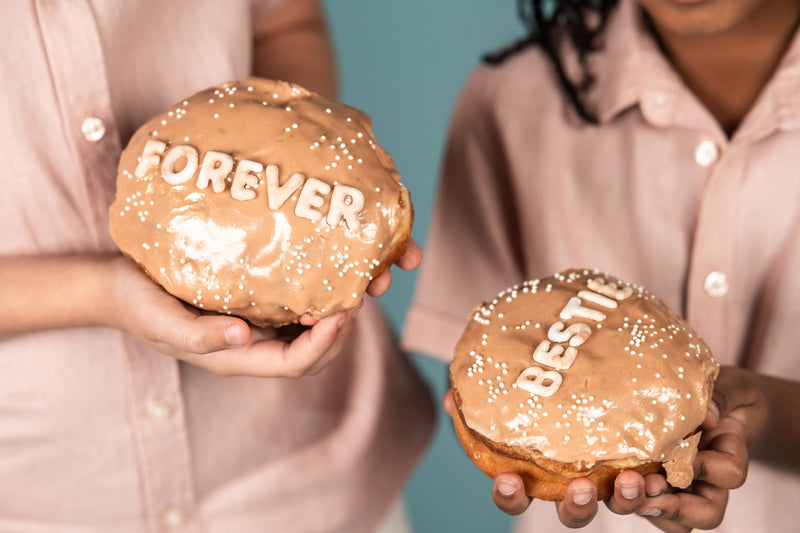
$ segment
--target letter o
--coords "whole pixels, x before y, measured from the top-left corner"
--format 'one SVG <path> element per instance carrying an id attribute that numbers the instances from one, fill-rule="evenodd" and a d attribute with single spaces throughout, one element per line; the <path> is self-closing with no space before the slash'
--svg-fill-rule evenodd
<path id="1" fill-rule="evenodd" d="M 161 167 L 161 172 L 162 176 L 166 182 L 172 185 L 176 185 L 181 184 L 191 179 L 197 169 L 199 156 L 197 151 L 194 147 L 187 145 L 178 145 L 171 149 L 167 153 L 164 157 Z M 176 163 L 182 157 L 186 157 L 186 163 L 182 170 L 176 172 L 174 167 Z"/>

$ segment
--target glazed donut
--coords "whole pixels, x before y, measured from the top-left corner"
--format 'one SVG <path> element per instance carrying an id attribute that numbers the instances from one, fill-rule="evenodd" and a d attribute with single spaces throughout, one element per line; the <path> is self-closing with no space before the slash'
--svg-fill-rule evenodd
<path id="1" fill-rule="evenodd" d="M 599 500 L 611 496 L 615 477 L 625 468 L 645 474 L 665 471 L 669 485 L 685 489 L 693 480 L 693 463 L 700 437 L 698 428 L 703 421 L 719 368 L 706 343 L 678 316 L 647 290 L 599 271 L 573 269 L 511 287 L 475 309 L 455 349 L 450 371 L 455 407 L 453 419 L 457 434 L 470 459 L 492 479 L 502 472 L 517 472 L 523 478 L 527 495 L 544 500 L 562 500 L 570 480 L 586 476 L 597 484 Z"/>
<path id="2" fill-rule="evenodd" d="M 252 78 L 208 88 L 186 99 L 145 123 L 132 137 L 119 161 L 116 196 L 109 210 L 111 235 L 122 252 L 136 261 L 148 275 L 171 294 L 201 309 L 239 316 L 258 326 L 277 326 L 298 322 L 303 315 L 319 318 L 358 306 L 370 281 L 386 269 L 405 251 L 413 219 L 412 202 L 390 155 L 375 141 L 369 116 L 358 110 L 326 99 L 293 83 Z"/>

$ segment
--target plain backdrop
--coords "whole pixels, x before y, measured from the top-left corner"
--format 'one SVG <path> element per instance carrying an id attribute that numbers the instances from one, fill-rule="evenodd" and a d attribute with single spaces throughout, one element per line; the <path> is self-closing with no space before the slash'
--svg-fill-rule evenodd
<path id="1" fill-rule="evenodd" d="M 392 155 L 411 194 L 416 214 L 412 236 L 424 247 L 450 115 L 456 95 L 469 73 L 480 61 L 482 54 L 508 43 L 525 33 L 516 15 L 516 0 L 322 0 L 328 15 L 339 67 L 342 101 L 372 115 L 376 138 Z M 405 493 L 411 523 L 416 533 L 483 532 L 507 532 L 512 519 L 495 508 L 491 500 L 491 481 L 469 461 L 457 441 L 449 419 L 442 411 L 438 401 L 445 390 L 448 369 L 444 363 L 416 354 L 412 356 L 433 389 L 439 412 L 436 432 L 431 447 L 413 476 Z M 402 328 L 405 314 L 413 293 L 415 274 L 393 270 L 393 286 L 380 300 L 398 331 Z"/>

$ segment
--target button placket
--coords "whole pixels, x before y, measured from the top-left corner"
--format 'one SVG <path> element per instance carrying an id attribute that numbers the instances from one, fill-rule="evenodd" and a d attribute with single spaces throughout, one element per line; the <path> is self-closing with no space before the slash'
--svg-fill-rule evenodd
<path id="1" fill-rule="evenodd" d="M 80 182 L 85 203 L 84 208 L 93 223 L 89 227 L 97 244 L 104 247 L 108 245 L 106 206 L 110 204 L 114 190 L 106 185 L 109 177 L 115 175 L 121 147 L 115 124 L 103 53 L 103 44 L 96 22 L 91 3 L 85 0 L 76 0 L 71 2 L 36 1 L 45 53 L 53 59 L 49 63 L 52 81 L 67 134 L 81 169 Z M 81 61 L 55 60 L 66 53 L 80 55 Z"/>
<path id="2" fill-rule="evenodd" d="M 186 421 L 183 411 L 183 400 L 181 392 L 179 363 L 174 359 L 145 349 L 126 337 L 126 349 L 129 360 L 132 409 L 133 409 L 132 426 L 135 434 L 136 454 L 140 466 L 144 511 L 151 523 L 153 530 L 191 530 L 193 526 L 190 517 L 195 503 L 193 487 L 194 483 Z"/>
<path id="3" fill-rule="evenodd" d="M 723 152 L 715 142 L 703 139 L 696 147 L 694 156 L 696 164 L 709 168 L 699 205 L 688 274 L 686 311 L 689 322 L 707 342 L 718 359 L 727 364 L 734 355 L 730 353 L 729 316 L 730 294 L 735 273 L 732 263 L 734 244 L 738 198 L 737 193 L 742 171 L 741 166 L 736 164 L 737 154 L 728 148 Z"/>

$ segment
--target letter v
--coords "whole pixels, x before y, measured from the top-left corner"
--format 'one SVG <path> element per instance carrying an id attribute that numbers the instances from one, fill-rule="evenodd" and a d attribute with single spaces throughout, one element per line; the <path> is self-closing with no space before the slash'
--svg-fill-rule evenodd
<path id="1" fill-rule="evenodd" d="M 304 176 L 299 173 L 294 173 L 283 185 L 279 185 L 279 171 L 277 165 L 270 165 L 266 167 L 268 199 L 269 208 L 274 211 L 279 209 L 294 192 L 302 186 L 305 180 Z"/>

